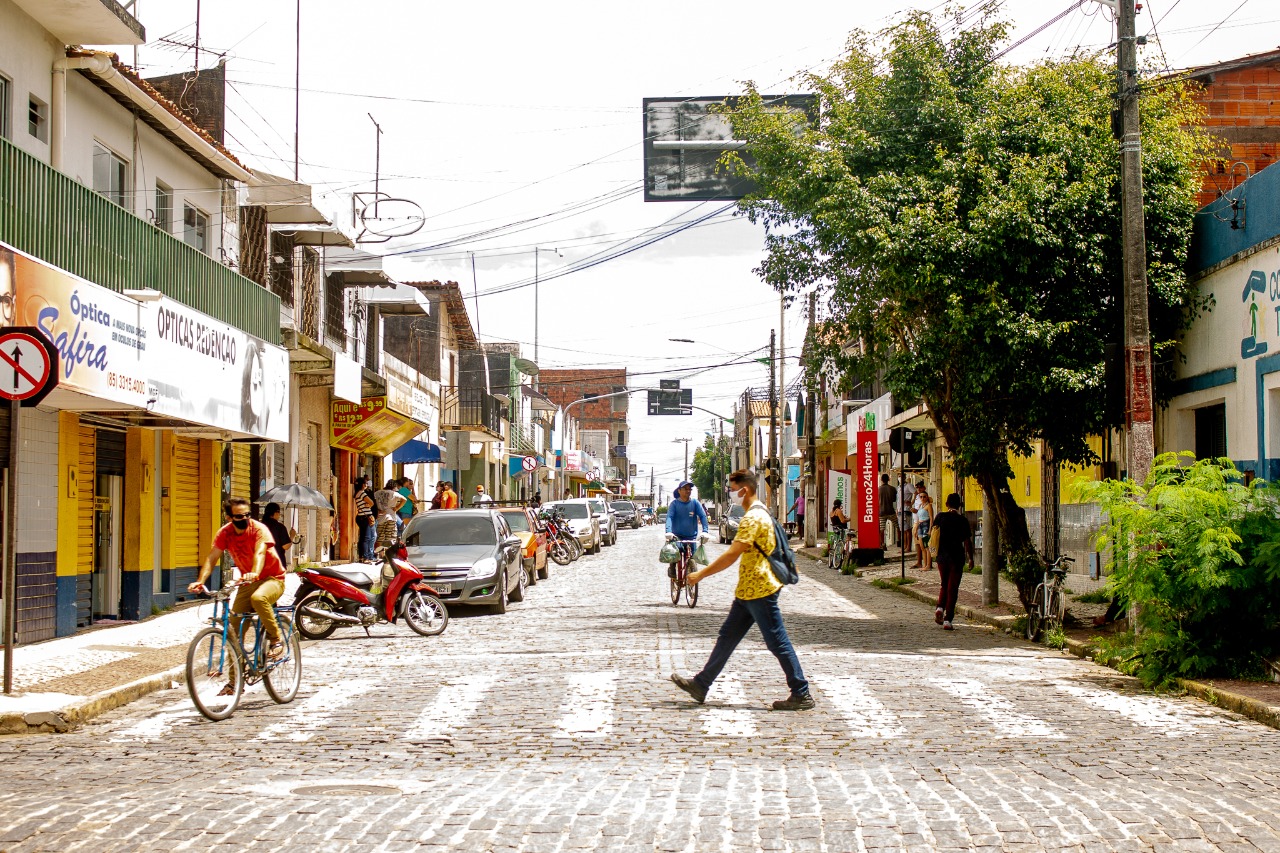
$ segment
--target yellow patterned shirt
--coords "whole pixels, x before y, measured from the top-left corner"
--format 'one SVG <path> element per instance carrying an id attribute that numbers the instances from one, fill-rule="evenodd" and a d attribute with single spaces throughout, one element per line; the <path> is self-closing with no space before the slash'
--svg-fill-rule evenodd
<path id="1" fill-rule="evenodd" d="M 748 548 L 740 557 L 739 578 L 734 597 L 745 600 L 752 600 L 772 595 L 782 587 L 773 572 L 764 554 L 771 554 L 776 544 L 772 519 L 763 503 L 757 501 L 742 518 L 733 541 L 746 544 Z"/>

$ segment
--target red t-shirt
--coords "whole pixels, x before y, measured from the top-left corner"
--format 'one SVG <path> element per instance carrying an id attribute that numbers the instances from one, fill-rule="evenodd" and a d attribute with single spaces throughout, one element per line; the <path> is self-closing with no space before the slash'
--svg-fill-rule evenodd
<path id="1" fill-rule="evenodd" d="M 258 521 L 250 520 L 249 525 L 244 531 L 238 531 L 232 523 L 227 523 L 216 533 L 213 546 L 227 552 L 242 574 L 250 573 L 253 569 L 256 548 L 259 542 L 265 542 L 267 547 L 260 578 L 284 577 L 284 571 L 274 547 L 274 539 L 268 528 Z"/>

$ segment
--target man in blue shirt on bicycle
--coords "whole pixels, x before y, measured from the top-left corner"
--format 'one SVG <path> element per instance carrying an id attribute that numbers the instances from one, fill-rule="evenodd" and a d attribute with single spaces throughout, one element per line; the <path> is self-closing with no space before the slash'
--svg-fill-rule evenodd
<path id="1" fill-rule="evenodd" d="M 676 488 L 673 498 L 668 507 L 665 527 L 668 541 L 675 540 L 686 540 L 679 543 L 681 548 L 687 551 L 692 551 L 694 545 L 689 543 L 697 538 L 700 524 L 703 533 L 709 533 L 709 522 L 705 511 L 700 501 L 691 500 L 693 482 L 684 480 Z M 674 564 L 669 571 L 674 574 Z"/>

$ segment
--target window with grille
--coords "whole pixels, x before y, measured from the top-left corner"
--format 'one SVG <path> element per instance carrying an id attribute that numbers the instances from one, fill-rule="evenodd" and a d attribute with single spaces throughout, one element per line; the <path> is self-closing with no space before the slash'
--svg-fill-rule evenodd
<path id="1" fill-rule="evenodd" d="M 28 104 L 28 127 L 29 135 L 42 142 L 48 142 L 48 105 L 30 94 Z"/>
<path id="2" fill-rule="evenodd" d="M 155 191 L 154 223 L 163 231 L 169 232 L 172 228 L 173 212 L 173 190 L 157 180 Z"/>
<path id="3" fill-rule="evenodd" d="M 113 152 L 100 144 L 95 143 L 93 149 L 93 190 L 119 205 L 125 206 L 127 163 Z"/>
<path id="4" fill-rule="evenodd" d="M 189 204 L 184 204 L 183 231 L 183 241 L 198 250 L 207 254 L 209 245 L 209 215 Z"/>

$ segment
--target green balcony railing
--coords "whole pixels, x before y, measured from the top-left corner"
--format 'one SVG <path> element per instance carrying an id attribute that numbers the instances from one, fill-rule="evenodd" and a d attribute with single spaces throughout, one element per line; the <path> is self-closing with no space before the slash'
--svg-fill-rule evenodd
<path id="1" fill-rule="evenodd" d="M 225 266 L 0 138 L 0 240 L 44 261 L 114 291 L 149 287 L 273 344 L 280 344 L 280 304 L 277 296 Z"/>

